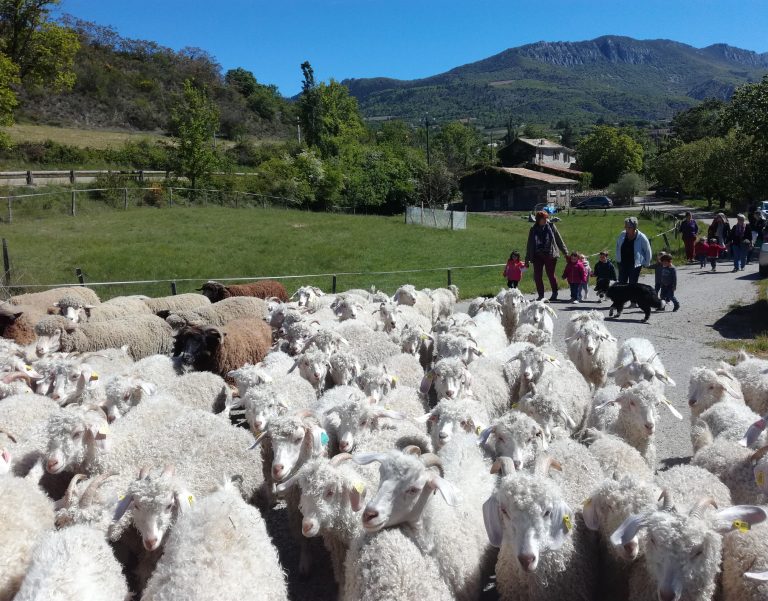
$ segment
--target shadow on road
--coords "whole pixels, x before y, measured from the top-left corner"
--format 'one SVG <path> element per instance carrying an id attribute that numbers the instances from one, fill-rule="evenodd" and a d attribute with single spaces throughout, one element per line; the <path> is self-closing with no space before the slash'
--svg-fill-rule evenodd
<path id="1" fill-rule="evenodd" d="M 754 339 L 756 334 L 768 331 L 768 301 L 762 299 L 750 304 L 734 306 L 711 326 L 715 330 L 724 338 L 731 339 Z M 743 276 L 739 279 L 758 279 L 750 276 Z"/>

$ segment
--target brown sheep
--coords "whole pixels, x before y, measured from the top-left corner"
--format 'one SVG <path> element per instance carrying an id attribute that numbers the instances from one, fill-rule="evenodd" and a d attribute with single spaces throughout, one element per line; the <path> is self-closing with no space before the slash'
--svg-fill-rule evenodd
<path id="1" fill-rule="evenodd" d="M 283 302 L 288 302 L 288 296 L 283 284 L 273 280 L 262 280 L 247 284 L 237 284 L 226 286 L 218 282 L 210 281 L 203 285 L 200 291 L 214 303 L 230 297 L 239 296 L 250 296 L 265 299 L 274 297 Z"/>
<path id="2" fill-rule="evenodd" d="M 46 317 L 47 313 L 41 312 L 35 308 L 4 303 L 0 307 L 0 334 L 3 338 L 10 339 L 21 345 L 25 345 L 33 343 L 37 338 L 34 328 L 37 322 Z"/>
<path id="3" fill-rule="evenodd" d="M 264 321 L 250 318 L 232 320 L 225 326 L 185 326 L 174 335 L 173 357 L 179 357 L 184 365 L 199 371 L 210 371 L 226 377 L 228 372 L 239 368 L 247 363 L 255 364 L 261 361 L 270 350 L 272 339 L 271 329 Z"/>

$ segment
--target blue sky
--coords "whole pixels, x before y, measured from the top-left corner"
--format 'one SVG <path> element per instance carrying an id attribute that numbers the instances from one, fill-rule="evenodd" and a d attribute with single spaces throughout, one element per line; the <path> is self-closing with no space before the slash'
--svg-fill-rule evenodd
<path id="1" fill-rule="evenodd" d="M 443 0 L 283 0 L 276 2 L 257 0 L 61 0 L 61 10 L 90 21 L 113 26 L 124 37 L 152 40 L 178 50 L 188 45 L 203 48 L 214 56 L 225 70 L 240 66 L 252 71 L 261 83 L 275 83 L 285 96 L 298 93 L 301 81 L 300 63 L 309 59 L 319 80 L 380 76 L 409 79 L 433 75 L 492 55 L 511 47 L 538 41 L 580 41 L 608 34 L 625 35 L 641 39 L 667 38 L 700 47 L 720 42 L 759 52 L 768 52 L 768 0 L 559 0 L 537 1 Z"/>

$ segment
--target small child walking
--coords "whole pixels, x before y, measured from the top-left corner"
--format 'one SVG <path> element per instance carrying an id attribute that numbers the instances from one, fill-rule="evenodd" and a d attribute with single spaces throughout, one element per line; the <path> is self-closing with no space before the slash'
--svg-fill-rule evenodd
<path id="1" fill-rule="evenodd" d="M 696 259 L 700 265 L 700 269 L 704 267 L 708 256 L 709 246 L 706 238 L 699 237 L 694 246 L 694 252 Z"/>
<path id="2" fill-rule="evenodd" d="M 576 304 L 579 303 L 579 292 L 581 287 L 587 280 L 585 269 L 578 252 L 572 252 L 569 256 L 569 260 L 561 277 L 569 283 L 571 296 L 570 301 Z"/>
<path id="3" fill-rule="evenodd" d="M 716 271 L 717 261 L 719 257 L 721 252 L 725 251 L 725 245 L 719 243 L 717 238 L 712 238 L 709 240 L 707 253 L 711 266 L 711 271 Z"/>
<path id="4" fill-rule="evenodd" d="M 592 276 L 596 278 L 596 291 L 600 300 L 604 299 L 605 293 L 609 287 L 611 282 L 617 280 L 616 270 L 614 264 L 610 261 L 607 250 L 604 250 L 599 253 L 599 260 L 595 263 L 595 267 Z"/>
<path id="5" fill-rule="evenodd" d="M 652 265 L 654 269 L 655 281 L 654 289 L 658 297 L 659 295 L 662 284 L 661 283 L 661 278 L 663 267 L 663 257 L 668 256 L 666 252 L 662 251 L 657 254 L 657 262 Z"/>
<path id="6" fill-rule="evenodd" d="M 660 258 L 661 267 L 660 272 L 660 298 L 664 304 L 663 307 L 666 308 L 666 303 L 673 302 L 673 312 L 679 311 L 680 305 L 675 296 L 677 282 L 676 269 L 672 264 L 672 256 L 664 252 Z"/>
<path id="7" fill-rule="evenodd" d="M 591 274 L 591 270 L 589 262 L 584 254 L 580 254 L 579 256 L 585 270 L 586 278 L 584 282 L 580 287 L 579 299 L 583 302 L 588 299 L 589 286 L 588 281 Z"/>
<path id="8" fill-rule="evenodd" d="M 517 288 L 522 277 L 522 275 L 525 270 L 525 265 L 521 260 L 519 251 L 513 251 L 510 255 L 502 275 L 507 279 L 509 289 L 510 288 Z"/>

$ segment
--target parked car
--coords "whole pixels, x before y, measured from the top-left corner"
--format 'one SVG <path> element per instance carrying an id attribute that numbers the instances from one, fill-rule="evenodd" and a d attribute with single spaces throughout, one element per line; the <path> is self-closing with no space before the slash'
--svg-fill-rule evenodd
<path id="1" fill-rule="evenodd" d="M 613 207 L 613 201 L 609 197 L 605 196 L 593 196 L 595 197 L 590 197 L 582 201 L 575 205 L 575 208 L 581 209 L 602 208 L 609 208 Z"/>
<path id="2" fill-rule="evenodd" d="M 763 200 L 765 201 L 761 201 L 758 205 L 758 209 L 761 213 L 763 217 L 767 222 L 768 220 L 768 200 Z"/>
<path id="3" fill-rule="evenodd" d="M 762 277 L 768 276 L 768 241 L 762 244 L 759 255 L 759 272 Z"/>
<path id="4" fill-rule="evenodd" d="M 667 198 L 680 199 L 682 195 L 679 191 L 671 188 L 658 188 L 655 192 L 655 197 L 660 198 Z"/>

